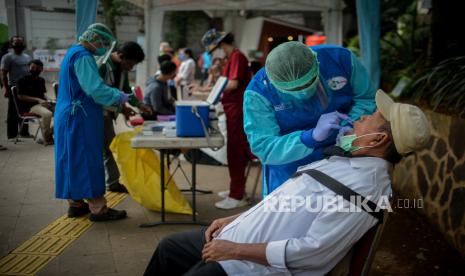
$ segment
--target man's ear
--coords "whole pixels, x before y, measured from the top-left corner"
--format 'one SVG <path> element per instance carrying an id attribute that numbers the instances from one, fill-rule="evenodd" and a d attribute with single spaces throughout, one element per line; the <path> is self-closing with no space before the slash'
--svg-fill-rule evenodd
<path id="1" fill-rule="evenodd" d="M 390 143 L 390 139 L 388 135 L 389 134 L 384 133 L 376 135 L 372 140 L 369 144 L 374 147 L 378 147 L 386 145 Z"/>
<path id="2" fill-rule="evenodd" d="M 123 61 L 124 57 L 124 55 L 122 53 L 116 52 L 119 60 L 120 62 Z"/>

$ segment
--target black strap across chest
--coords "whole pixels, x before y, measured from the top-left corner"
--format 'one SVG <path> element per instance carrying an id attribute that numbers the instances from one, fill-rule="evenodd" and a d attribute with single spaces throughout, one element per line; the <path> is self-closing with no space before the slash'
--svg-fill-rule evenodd
<path id="1" fill-rule="evenodd" d="M 359 197 L 362 203 L 364 201 L 369 208 L 368 210 L 365 205 L 361 204 L 359 207 L 364 211 L 368 213 L 377 219 L 379 224 L 383 222 L 384 210 L 378 207 L 373 201 L 367 200 L 363 196 L 351 189 L 346 186 L 337 180 L 318 170 L 312 169 L 307 170 L 299 171 L 294 174 L 291 178 L 293 178 L 306 174 L 313 178 L 320 183 L 338 195 L 342 196 L 347 201 L 351 202 L 351 198 Z"/>

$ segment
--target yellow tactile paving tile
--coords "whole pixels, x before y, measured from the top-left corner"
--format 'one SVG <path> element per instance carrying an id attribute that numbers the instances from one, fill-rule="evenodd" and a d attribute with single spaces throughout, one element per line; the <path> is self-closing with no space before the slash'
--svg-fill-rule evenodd
<path id="1" fill-rule="evenodd" d="M 33 275 L 45 266 L 49 262 L 64 251 L 64 249 L 82 235 L 93 223 L 87 217 L 75 218 L 68 218 L 65 214 L 47 226 L 22 244 L 6 256 L 0 259 L 0 275 Z M 108 207 L 113 207 L 126 198 L 127 194 L 115 193 L 109 192 L 105 195 Z"/>
<path id="2" fill-rule="evenodd" d="M 14 254 L 10 254 L 0 260 L 0 275 L 33 275 L 45 266 L 49 262 L 54 258 L 53 256 L 43 255 Z"/>
<path id="3" fill-rule="evenodd" d="M 71 237 L 43 236 L 36 235 L 21 245 L 13 251 L 13 253 L 24 254 L 41 254 L 55 256 L 61 253 L 74 239 Z"/>
<path id="4" fill-rule="evenodd" d="M 70 219 L 65 216 L 60 218 L 56 221 L 52 223 L 38 233 L 37 235 L 58 236 L 74 237 L 78 237 L 92 225 L 92 222 L 85 217 L 77 219 Z"/>
<path id="5" fill-rule="evenodd" d="M 127 194 L 121 193 L 114 193 L 110 192 L 106 194 L 108 208 L 109 206 L 110 208 L 114 207 L 118 204 L 125 198 L 126 198 Z"/>

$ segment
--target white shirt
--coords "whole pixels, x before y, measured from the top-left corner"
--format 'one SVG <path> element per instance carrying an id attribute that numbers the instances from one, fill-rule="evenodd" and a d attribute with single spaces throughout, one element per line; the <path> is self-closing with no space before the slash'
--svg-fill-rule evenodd
<path id="1" fill-rule="evenodd" d="M 195 61 L 191 58 L 189 58 L 181 63 L 178 75 L 181 79 L 181 85 L 185 86 L 190 84 L 193 83 L 195 76 L 195 72 L 196 66 Z"/>
<path id="2" fill-rule="evenodd" d="M 287 181 L 258 204 L 241 215 L 223 229 L 217 238 L 240 243 L 267 243 L 266 252 L 266 257 L 270 267 L 247 261 L 234 260 L 220 261 L 220 264 L 228 275 L 323 275 L 330 271 L 345 255 L 349 250 L 377 221 L 373 216 L 363 211 L 355 212 L 340 212 L 310 211 L 304 206 L 298 208 L 293 212 L 277 212 L 268 208 L 266 204 L 283 197 L 308 197 L 313 207 L 318 196 L 335 196 L 333 192 L 306 174 Z M 391 195 L 390 179 L 388 170 L 390 166 L 388 162 L 380 158 L 372 157 L 365 157 L 349 158 L 333 156 L 298 169 L 317 169 L 334 178 L 364 197 L 371 195 L 370 200 L 377 203 L 381 195 L 387 196 Z M 350 203 L 344 200 L 343 205 L 349 207 Z"/>

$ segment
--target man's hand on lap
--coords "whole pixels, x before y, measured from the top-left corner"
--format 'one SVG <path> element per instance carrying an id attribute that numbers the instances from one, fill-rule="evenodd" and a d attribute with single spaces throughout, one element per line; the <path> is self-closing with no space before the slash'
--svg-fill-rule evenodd
<path id="1" fill-rule="evenodd" d="M 219 234 L 223 228 L 236 218 L 239 215 L 234 215 L 236 216 L 225 217 L 227 218 L 221 218 L 214 220 L 205 232 L 205 239 L 207 243 L 209 242 Z"/>
<path id="2" fill-rule="evenodd" d="M 225 260 L 237 259 L 236 253 L 239 244 L 230 241 L 217 239 L 206 243 L 202 252 L 202 258 L 204 262 L 209 262 Z"/>

